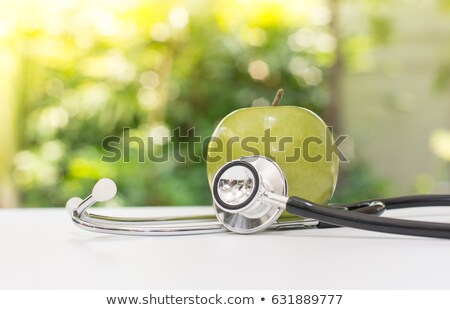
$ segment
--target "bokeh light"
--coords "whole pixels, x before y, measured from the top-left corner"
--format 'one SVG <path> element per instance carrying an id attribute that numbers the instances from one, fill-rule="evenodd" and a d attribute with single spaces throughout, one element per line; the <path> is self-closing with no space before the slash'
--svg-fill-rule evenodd
<path id="1" fill-rule="evenodd" d="M 130 148 L 131 162 L 103 163 L 102 140 L 111 135 L 122 136 L 125 128 L 142 139 L 153 138 L 155 150 L 161 154 L 172 130 L 178 127 L 184 135 L 193 127 L 201 137 L 207 138 L 221 119 L 236 109 L 253 106 L 269 106 L 278 87 L 287 90 L 282 102 L 311 109 L 343 133 L 353 134 L 348 150 L 353 163 L 342 166 L 343 181 L 337 199 L 357 199 L 360 195 L 375 196 L 392 193 L 391 187 L 382 173 L 377 173 L 382 164 L 369 155 L 370 143 L 390 134 L 372 123 L 388 129 L 390 124 L 398 123 L 397 131 L 408 127 L 405 120 L 420 109 L 421 102 L 434 101 L 431 70 L 439 68 L 437 83 L 444 92 L 443 99 L 448 86 L 449 66 L 437 64 L 420 65 L 416 57 L 426 55 L 427 51 L 411 48 L 407 52 L 397 51 L 408 43 L 394 42 L 414 24 L 402 29 L 403 9 L 416 11 L 405 1 L 347 1 L 239 0 L 151 1 L 26 0 L 22 1 L 0 0 L 0 87 L 2 112 L 0 116 L 2 148 L 0 156 L 0 207 L 62 207 L 67 198 L 89 192 L 92 182 L 101 177 L 114 177 L 119 181 L 119 195 L 113 205 L 126 201 L 128 205 L 198 205 L 211 203 L 205 171 L 205 163 L 178 163 L 171 159 L 167 163 L 138 162 L 139 153 L 135 146 Z M 399 167 L 397 183 L 414 192 L 430 192 L 447 187 L 449 177 L 450 139 L 445 104 L 433 107 L 442 118 L 429 125 L 420 138 L 424 154 L 429 153 L 414 177 L 406 177 Z M 406 79 L 408 66 L 402 63 L 403 58 L 416 66 L 415 72 L 427 77 L 429 91 L 419 96 L 402 84 L 390 90 L 391 82 L 401 75 Z M 418 1 L 414 7 L 422 5 L 436 16 L 429 24 L 447 25 L 448 13 L 439 6 Z M 370 95 L 358 96 L 355 87 L 379 96 L 374 104 Z M 439 42 L 450 40 L 442 31 L 435 31 L 441 35 Z M 386 141 L 386 149 L 396 149 L 396 143 Z M 204 146 L 196 146 L 195 153 L 205 153 Z M 379 59 L 388 59 L 387 64 L 379 65 Z M 187 152 L 187 146 L 180 146 L 182 152 Z M 448 61 L 442 51 L 444 64 Z"/>

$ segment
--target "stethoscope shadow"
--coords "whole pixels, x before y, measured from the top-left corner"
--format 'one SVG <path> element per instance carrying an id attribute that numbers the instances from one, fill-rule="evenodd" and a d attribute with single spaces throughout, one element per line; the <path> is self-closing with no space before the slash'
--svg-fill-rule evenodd
<path id="1" fill-rule="evenodd" d="M 443 239 L 438 239 L 434 238 L 432 239 L 424 237 L 406 236 L 398 236 L 389 234 L 377 233 L 373 234 L 384 234 L 381 236 L 366 236 L 356 235 L 356 231 L 355 234 L 344 234 L 346 235 L 340 234 L 339 235 L 333 234 L 313 234 L 315 235 L 309 234 L 296 234 L 286 233 L 282 234 L 283 237 L 292 238 L 296 238 L 319 239 L 346 239 L 351 240 L 349 239 L 360 240 L 362 239 L 367 240 L 394 240 L 409 241 L 418 242 L 416 241 L 424 242 L 428 242 L 431 240 L 435 241 L 440 240 L 442 243 L 447 241 Z M 341 228 L 329 228 L 332 230 L 339 229 Z M 263 234 L 270 234 L 268 232 Z"/>
<path id="2" fill-rule="evenodd" d="M 220 237 L 221 238 L 227 238 L 229 237 L 246 239 L 261 238 L 271 238 L 275 237 L 290 238 L 315 239 L 333 239 L 362 240 L 397 240 L 415 242 L 429 242 L 430 240 L 444 242 L 450 242 L 444 239 L 441 239 L 399 235 L 378 233 L 374 231 L 373 235 L 358 235 L 358 230 L 344 234 L 338 234 L 332 233 L 345 228 L 328 228 L 325 235 L 322 230 L 311 228 L 304 228 L 302 229 L 290 229 L 275 231 L 265 231 L 250 235 L 240 235 L 230 232 L 212 233 L 214 234 L 166 236 L 148 236 L 106 235 L 95 235 L 89 234 L 88 236 L 80 238 L 80 236 L 74 234 L 68 241 L 79 246 L 83 247 L 87 245 L 103 243 L 120 243 L 133 241 L 138 243 L 143 242 L 148 243 L 149 239 L 155 241 L 173 241 L 181 239 L 207 239 Z M 316 231 L 316 233 L 311 232 Z"/>

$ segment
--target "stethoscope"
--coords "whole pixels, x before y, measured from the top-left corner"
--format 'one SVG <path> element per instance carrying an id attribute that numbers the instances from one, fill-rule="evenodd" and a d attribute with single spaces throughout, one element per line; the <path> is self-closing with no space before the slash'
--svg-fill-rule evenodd
<path id="1" fill-rule="evenodd" d="M 117 191 L 115 183 L 109 179 L 101 179 L 95 185 L 90 196 L 83 200 L 77 197 L 71 198 L 65 205 L 74 223 L 80 228 L 95 232 L 131 235 L 180 235 L 213 233 L 229 231 L 242 234 L 250 234 L 267 229 L 271 230 L 315 228 L 349 227 L 366 230 L 395 234 L 442 238 L 450 238 L 450 224 L 379 217 L 386 210 L 414 207 L 435 206 L 450 206 L 450 195 L 423 195 L 371 200 L 352 204 L 323 206 L 295 196 L 288 197 L 288 186 L 285 175 L 277 163 L 263 156 L 250 156 L 229 162 L 220 168 L 213 179 L 211 190 L 215 215 L 175 217 L 142 218 L 114 217 L 90 213 L 86 210 L 96 203 L 106 201 L 114 197 Z M 284 211 L 291 213 L 293 217 L 279 218 Z"/>

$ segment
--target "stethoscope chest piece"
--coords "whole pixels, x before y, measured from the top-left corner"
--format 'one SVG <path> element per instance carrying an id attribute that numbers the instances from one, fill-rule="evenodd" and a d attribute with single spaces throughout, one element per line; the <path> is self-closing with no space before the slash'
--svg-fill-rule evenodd
<path id="1" fill-rule="evenodd" d="M 288 195 L 288 190 L 286 178 L 280 167 L 273 161 L 265 157 L 251 156 L 232 161 L 224 166 L 217 172 L 212 185 L 214 208 L 217 218 L 228 230 L 243 234 L 248 234 L 264 230 L 276 221 L 284 210 L 277 205 L 272 203 L 267 203 L 263 196 L 268 192 L 284 197 Z"/>

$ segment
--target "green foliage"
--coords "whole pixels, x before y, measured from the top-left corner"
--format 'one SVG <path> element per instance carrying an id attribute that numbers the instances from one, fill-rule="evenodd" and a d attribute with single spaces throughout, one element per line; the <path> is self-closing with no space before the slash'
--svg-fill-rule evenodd
<path id="1" fill-rule="evenodd" d="M 208 136 L 221 118 L 237 108 L 248 106 L 258 97 L 270 98 L 279 85 L 296 90 L 289 93 L 285 102 L 302 102 L 310 108 L 317 108 L 320 102 L 315 98 L 320 87 L 309 87 L 291 74 L 288 68 L 290 59 L 296 55 L 305 57 L 305 64 L 309 66 L 322 66 L 313 52 L 293 52 L 286 48 L 286 37 L 296 29 L 277 24 L 252 29 L 265 37 L 261 46 L 253 46 L 246 43 L 238 32 L 247 29 L 247 20 L 242 20 L 236 31 L 224 31 L 219 11 L 192 12 L 188 27 L 180 30 L 167 22 L 176 3 L 164 4 L 152 2 L 119 13 L 107 9 L 98 17 L 113 20 L 120 27 L 130 28 L 131 34 L 101 35 L 115 30 L 94 22 L 91 29 L 72 29 L 70 25 L 86 11 L 82 8 L 62 11 L 65 20 L 59 35 L 53 37 L 40 28 L 22 32 L 21 45 L 17 49 L 21 57 L 22 75 L 27 77 L 18 87 L 24 118 L 16 177 L 23 194 L 23 203 L 28 206 L 49 205 L 62 205 L 66 198 L 81 192 L 86 192 L 94 180 L 105 175 L 119 180 L 120 197 L 131 204 L 207 204 L 209 199 L 203 163 L 179 163 L 171 162 L 159 165 L 150 162 L 138 163 L 135 155 L 130 163 L 102 163 L 102 138 L 112 134 L 121 135 L 123 127 L 132 128 L 135 135 L 145 138 L 154 124 L 162 124 L 170 129 L 179 127 L 185 132 L 194 126 L 198 135 Z M 269 65 L 271 73 L 267 80 L 255 82 L 247 72 L 248 63 L 255 59 L 261 59 Z M 211 7 L 212 2 L 202 3 Z"/>
<path id="2" fill-rule="evenodd" d="M 346 167 L 340 174 L 341 181 L 338 186 L 333 197 L 332 202 L 339 203 L 347 203 L 353 201 L 363 201 L 369 199 L 374 199 L 382 197 L 388 197 L 393 195 L 393 185 L 390 181 L 375 175 L 371 169 L 362 163 L 353 163 Z"/>
<path id="3" fill-rule="evenodd" d="M 185 135 L 191 127 L 203 138 L 208 137 L 221 119 L 234 110 L 254 104 L 269 104 L 278 88 L 286 88 L 284 104 L 304 106 L 321 115 L 325 113 L 329 99 L 325 81 L 335 58 L 336 39 L 330 29 L 330 11 L 326 1 L 270 2 L 210 1 L 205 0 L 192 2 L 170 1 L 125 2 L 99 5 L 82 3 L 74 6 L 56 6 L 51 12 L 44 6 L 25 12 L 16 7 L 16 15 L 21 17 L 18 26 L 4 42 L 14 54 L 18 69 L 14 72 L 17 82 L 13 85 L 16 96 L 5 103 L 17 107 L 18 122 L 16 129 L 17 153 L 14 158 L 13 177 L 24 207 L 62 206 L 68 197 L 88 193 L 95 180 L 101 177 L 111 177 L 118 181 L 119 193 L 115 203 L 125 201 L 129 205 L 198 205 L 211 203 L 204 163 L 178 163 L 170 156 L 169 162 L 158 164 L 147 161 L 139 164 L 137 150 L 131 146 L 131 162 L 106 163 L 102 161 L 102 140 L 109 135 L 121 136 L 124 128 L 130 128 L 133 135 L 144 139 L 179 127 Z M 391 29 L 386 18 L 371 18 L 377 40 L 383 41 Z M 164 147 L 156 146 L 158 152 L 164 152 Z M 204 153 L 206 148 L 200 148 L 195 152 Z M 365 175 L 357 169 L 357 175 Z M 181 146 L 183 153 L 187 146 Z"/>

